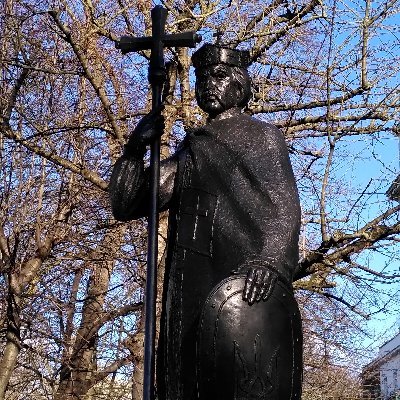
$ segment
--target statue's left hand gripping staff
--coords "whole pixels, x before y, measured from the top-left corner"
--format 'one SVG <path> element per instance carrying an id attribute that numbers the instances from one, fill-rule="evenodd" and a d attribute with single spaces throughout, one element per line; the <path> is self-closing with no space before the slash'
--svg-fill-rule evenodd
<path id="1" fill-rule="evenodd" d="M 158 206 L 160 155 L 160 139 L 162 132 L 156 138 L 151 144 L 150 169 L 150 211 L 148 221 L 148 251 L 145 308 L 145 331 L 143 400 L 150 400 L 154 399 L 155 351 L 156 313 L 156 278 L 157 258 Z M 175 34 L 165 34 L 165 27 L 168 11 L 161 6 L 156 6 L 151 10 L 152 26 L 152 36 L 139 38 L 124 36 L 116 43 L 116 47 L 121 50 L 123 54 L 142 50 L 151 49 L 150 61 L 148 78 L 152 88 L 152 111 L 160 110 L 162 89 L 166 79 L 166 71 L 164 57 L 164 47 L 194 47 L 201 41 L 201 37 L 194 32 L 186 32 Z"/>

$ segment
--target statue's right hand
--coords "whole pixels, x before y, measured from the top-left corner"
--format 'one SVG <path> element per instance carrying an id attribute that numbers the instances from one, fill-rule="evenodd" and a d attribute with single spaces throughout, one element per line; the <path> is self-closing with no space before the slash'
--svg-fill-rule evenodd
<path id="1" fill-rule="evenodd" d="M 159 138 L 163 134 L 165 125 L 164 117 L 162 113 L 164 106 L 162 106 L 152 111 L 146 115 L 140 120 L 132 134 L 128 140 L 126 147 L 134 149 L 135 148 L 143 148 L 147 145 L 152 143 L 155 139 Z"/>

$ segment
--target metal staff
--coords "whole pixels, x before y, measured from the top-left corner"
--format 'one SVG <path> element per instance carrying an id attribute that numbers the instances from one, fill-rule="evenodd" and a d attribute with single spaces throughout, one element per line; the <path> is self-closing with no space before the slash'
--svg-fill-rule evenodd
<path id="1" fill-rule="evenodd" d="M 151 144 L 150 167 L 150 211 L 148 221 L 148 245 L 145 312 L 144 374 L 143 393 L 143 400 L 152 400 L 154 396 L 155 352 L 156 318 L 156 289 L 158 242 L 158 200 L 159 194 L 160 136 Z M 165 27 L 168 11 L 161 6 L 156 6 L 151 10 L 152 26 L 152 36 L 136 38 L 129 36 L 123 36 L 116 44 L 116 48 L 120 49 L 123 54 L 151 49 L 150 61 L 148 78 L 152 88 L 152 110 L 158 109 L 161 105 L 162 88 L 166 80 L 166 72 L 164 54 L 164 47 L 193 47 L 201 41 L 201 36 L 193 32 L 187 32 L 175 34 L 165 34 Z"/>

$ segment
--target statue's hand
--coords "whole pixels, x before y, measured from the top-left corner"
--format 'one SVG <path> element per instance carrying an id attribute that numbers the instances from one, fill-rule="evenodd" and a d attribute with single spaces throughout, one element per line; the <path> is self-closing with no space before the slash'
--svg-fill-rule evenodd
<path id="1" fill-rule="evenodd" d="M 243 292 L 243 300 L 248 302 L 249 306 L 250 305 L 261 300 L 266 300 L 271 294 L 277 279 L 277 274 L 269 269 L 265 267 L 261 266 L 251 266 L 248 268 L 247 275 L 245 285 Z"/>
<path id="2" fill-rule="evenodd" d="M 152 111 L 146 115 L 140 120 L 132 134 L 128 140 L 126 145 L 126 149 L 128 150 L 144 149 L 146 145 L 151 144 L 152 142 L 163 134 L 165 125 L 164 117 L 161 113 L 165 107 L 162 106 L 157 109 Z"/>

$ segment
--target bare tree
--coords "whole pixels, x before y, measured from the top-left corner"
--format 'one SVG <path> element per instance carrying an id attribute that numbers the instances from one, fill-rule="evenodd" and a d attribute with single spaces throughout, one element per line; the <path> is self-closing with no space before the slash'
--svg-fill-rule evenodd
<path id="1" fill-rule="evenodd" d="M 141 321 L 146 245 L 145 220 L 124 224 L 114 221 L 109 211 L 106 191 L 110 168 L 137 121 L 149 109 L 146 54 L 123 56 L 114 49 L 114 41 L 122 34 L 144 35 L 151 33 L 150 1 L 45 0 L 5 0 L 1 6 L 0 102 L 1 184 L 0 240 L 2 284 L 0 315 L 1 326 L 0 399 L 35 396 L 42 399 L 126 398 L 131 391 L 134 399 L 140 398 L 143 331 Z M 398 174 L 395 166 L 379 154 L 386 140 L 394 144 L 399 130 L 399 42 L 394 17 L 399 15 L 399 0 L 345 2 L 340 0 L 264 1 L 200 1 L 162 1 L 169 11 L 168 32 L 189 30 L 199 31 L 210 42 L 214 32 L 224 44 L 251 50 L 254 98 L 245 112 L 272 122 L 283 130 L 291 153 L 302 200 L 303 218 L 301 246 L 302 258 L 297 275 L 296 289 L 303 311 L 306 345 L 306 394 L 321 382 L 341 393 L 333 380 L 342 373 L 353 337 L 363 329 L 365 318 L 388 307 L 389 300 L 381 295 L 385 284 L 390 298 L 398 278 L 399 205 L 385 198 L 385 192 Z M 164 90 L 167 124 L 162 157 L 168 156 L 183 136 L 183 130 L 201 124 L 204 116 L 194 103 L 193 80 L 188 51 L 171 49 L 167 54 L 168 80 Z M 366 180 L 360 174 L 359 164 L 379 166 L 380 171 Z M 160 236 L 166 238 L 166 215 L 162 216 Z M 163 250 L 160 246 L 160 295 L 162 287 Z M 315 373 L 322 366 L 328 371 L 323 377 Z M 374 254 L 381 254 L 378 266 Z"/>

